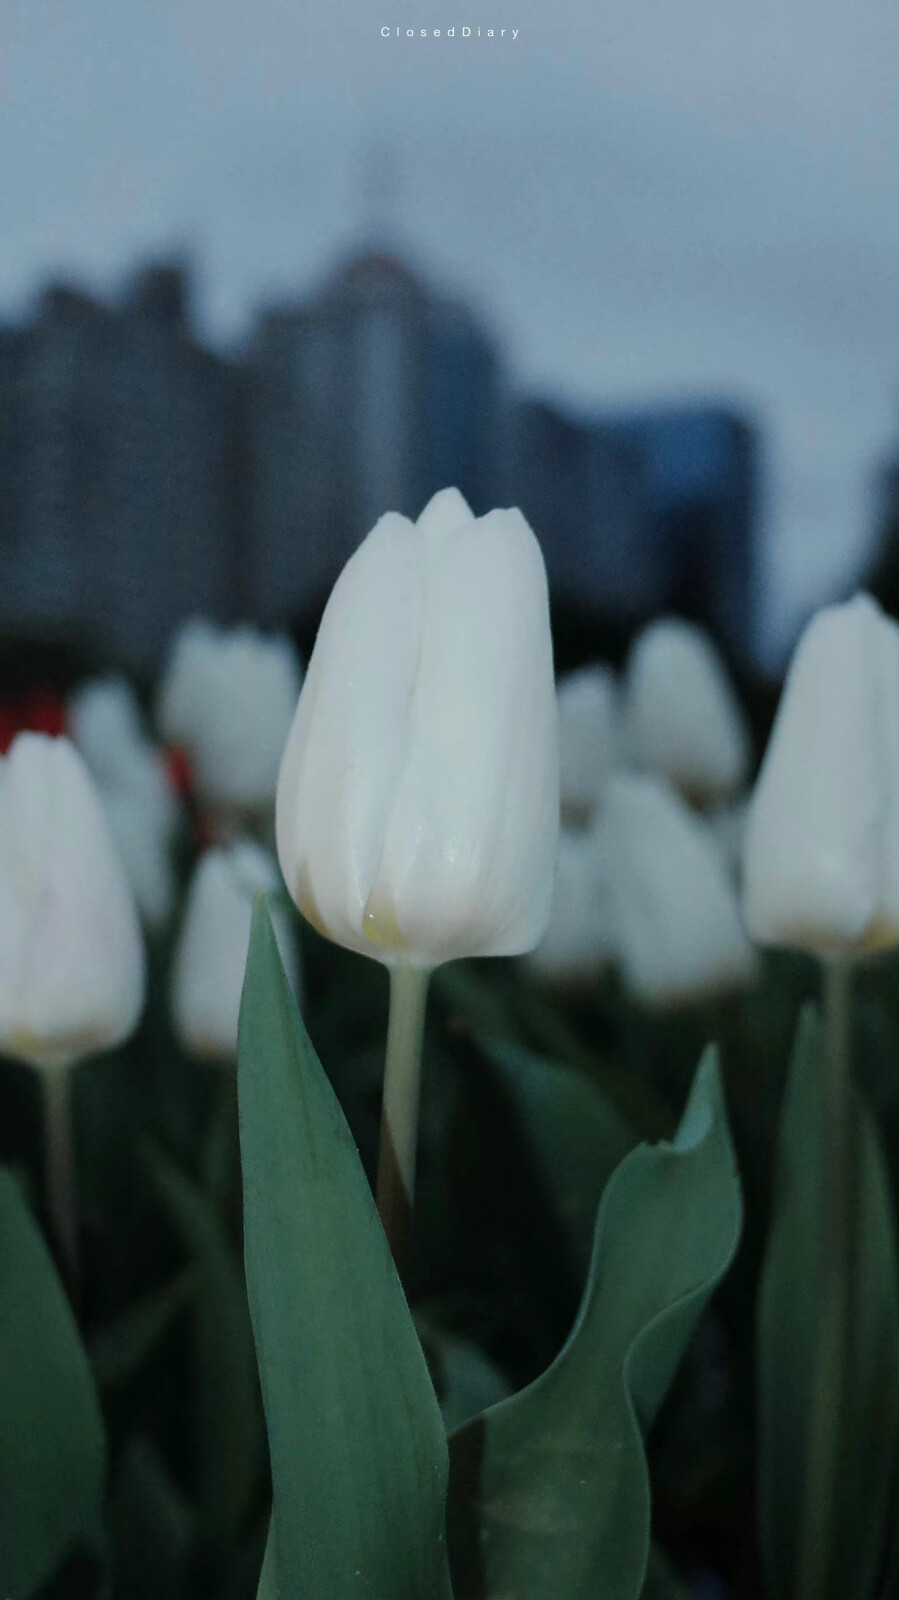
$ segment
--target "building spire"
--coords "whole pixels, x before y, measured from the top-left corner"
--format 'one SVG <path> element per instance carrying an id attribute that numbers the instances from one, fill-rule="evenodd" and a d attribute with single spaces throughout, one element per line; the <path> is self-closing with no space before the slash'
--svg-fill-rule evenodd
<path id="1" fill-rule="evenodd" d="M 391 140 L 383 135 L 371 135 L 361 151 L 359 189 L 363 236 L 369 247 L 385 251 L 396 248 L 399 226 L 399 214 L 402 184 L 399 156 Z"/>

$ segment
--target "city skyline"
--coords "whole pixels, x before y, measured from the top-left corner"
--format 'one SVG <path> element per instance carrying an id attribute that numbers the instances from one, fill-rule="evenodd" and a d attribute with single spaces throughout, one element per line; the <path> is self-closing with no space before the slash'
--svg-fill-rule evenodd
<path id="1" fill-rule="evenodd" d="M 0 260 L 0 309 L 20 312 L 39 276 L 63 274 L 103 294 L 137 256 L 185 247 L 203 270 L 197 303 L 204 331 L 221 347 L 246 328 L 251 306 L 310 291 L 322 262 L 352 242 L 366 205 L 359 189 L 364 152 L 389 151 L 397 172 L 391 208 L 402 253 L 464 292 L 494 318 L 522 389 L 618 406 L 716 392 L 765 417 L 763 536 L 771 648 L 783 648 L 801 612 L 850 580 L 870 543 L 879 458 L 896 451 L 899 129 L 892 64 L 899 49 L 899 15 L 888 0 L 826 0 L 814 10 L 703 0 L 661 9 L 647 0 L 610 12 L 578 0 L 519 0 L 504 21 L 521 29 L 514 46 L 451 52 L 443 39 L 411 47 L 378 37 L 383 22 L 446 26 L 444 0 L 404 1 L 389 20 L 343 0 L 316 14 L 272 0 L 247 8 L 231 0 L 84 1 L 77 9 L 11 0 L 0 18 L 0 201 L 6 226 Z"/>
<path id="2" fill-rule="evenodd" d="M 459 296 L 445 296 L 393 255 L 364 249 L 337 261 L 314 295 L 260 312 L 251 341 L 229 360 L 203 346 L 190 319 L 190 281 L 183 264 L 151 263 L 129 275 L 115 302 L 101 302 L 65 285 L 48 286 L 30 321 L 0 331 L 0 620 L 14 635 L 93 641 L 141 671 L 156 665 L 175 625 L 194 613 L 288 627 L 309 622 L 351 552 L 386 508 L 414 517 L 434 492 L 454 482 L 480 514 L 499 504 L 520 504 L 541 539 L 554 602 L 621 637 L 662 609 L 679 610 L 711 625 L 737 664 L 753 665 L 758 609 L 758 438 L 752 419 L 721 405 L 652 406 L 591 416 L 515 393 L 495 338 Z"/>

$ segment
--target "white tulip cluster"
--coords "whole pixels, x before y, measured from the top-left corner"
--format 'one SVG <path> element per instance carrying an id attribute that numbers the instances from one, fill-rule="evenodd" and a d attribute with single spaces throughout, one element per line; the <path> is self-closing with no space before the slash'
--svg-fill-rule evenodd
<path id="1" fill-rule="evenodd" d="M 186 623 L 177 635 L 161 684 L 157 714 L 160 730 L 166 739 L 185 750 L 191 760 L 197 792 L 206 804 L 241 814 L 266 810 L 274 799 L 282 753 L 303 678 L 295 648 L 285 636 L 266 637 L 248 625 L 225 631 L 202 619 Z"/>
<path id="2" fill-rule="evenodd" d="M 632 993 L 650 1005 L 675 1005 L 747 984 L 755 967 L 733 880 L 743 835 L 745 925 L 753 941 L 848 957 L 899 944 L 899 630 L 866 595 L 818 613 L 798 646 L 752 801 L 740 799 L 751 756 L 746 724 L 714 646 L 695 626 L 666 619 L 636 640 L 620 691 L 611 669 L 596 663 L 554 686 L 545 573 L 537 541 L 516 509 L 475 517 L 456 489 L 437 494 L 415 522 L 392 512 L 382 518 L 344 568 L 327 605 L 305 683 L 288 642 L 194 623 L 182 630 L 161 691 L 160 720 L 168 736 L 189 746 L 204 794 L 253 810 L 276 796 L 277 851 L 289 894 L 326 937 L 398 969 L 428 970 L 457 956 L 530 954 L 534 973 L 553 982 L 586 983 L 615 963 Z M 64 1065 L 127 1038 L 142 1007 L 145 964 L 133 897 L 151 922 L 163 919 L 173 896 L 168 850 L 178 811 L 159 755 L 145 735 L 135 694 L 122 677 L 87 684 L 69 705 L 73 741 L 21 734 L 0 766 L 0 1046 L 41 1067 Z M 176 1028 L 192 1053 L 233 1061 L 253 898 L 260 889 L 272 896 L 284 964 L 297 978 L 297 957 L 273 859 L 247 838 L 201 859 L 188 894 L 171 981 Z"/>
<path id="3" fill-rule="evenodd" d="M 550 923 L 529 964 L 538 977 L 558 985 L 579 985 L 596 980 L 607 967 L 618 966 L 630 991 L 644 1003 L 663 1007 L 701 1000 L 748 984 L 755 970 L 752 951 L 740 921 L 735 884 L 743 811 L 742 801 L 719 804 L 745 781 L 749 762 L 749 738 L 737 699 L 711 641 L 695 625 L 664 619 L 648 627 L 634 642 L 621 691 L 609 667 L 596 664 L 562 680 L 558 690 L 562 783 L 563 829 Z"/>

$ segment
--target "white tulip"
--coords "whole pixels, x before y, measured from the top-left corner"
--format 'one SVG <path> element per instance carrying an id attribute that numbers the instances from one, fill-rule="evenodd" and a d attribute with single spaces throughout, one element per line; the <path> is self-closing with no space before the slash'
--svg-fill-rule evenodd
<path id="1" fill-rule="evenodd" d="M 726 873 L 707 824 L 690 810 L 663 781 L 640 775 L 617 775 L 609 784 L 605 804 L 605 822 L 608 829 L 608 863 L 617 950 L 627 985 L 634 994 L 651 1005 L 675 1005 L 699 1000 L 745 985 L 753 978 L 753 951 L 741 924 L 735 891 Z"/>
<path id="2" fill-rule="evenodd" d="M 740 799 L 723 805 L 708 813 L 706 819 L 719 849 L 720 855 L 728 873 L 737 884 L 741 883 L 746 833 L 749 812 L 747 799 Z"/>
<path id="3" fill-rule="evenodd" d="M 629 754 L 637 767 L 664 777 L 692 801 L 703 804 L 724 799 L 739 790 L 748 776 L 751 748 L 746 724 L 738 701 L 716 649 L 708 635 L 699 626 L 677 619 L 662 619 L 650 625 L 635 641 L 627 666 L 625 703 Z"/>
<path id="4" fill-rule="evenodd" d="M 461 955 L 522 954 L 539 940 L 550 912 L 559 812 L 557 725 L 545 569 L 537 542 L 519 510 L 496 510 L 476 520 L 457 491 L 445 491 L 432 500 L 416 525 L 394 512 L 384 515 L 347 564 L 328 601 L 283 760 L 275 809 L 278 851 L 288 888 L 304 915 L 333 940 L 386 962 L 428 968 Z"/>
<path id="5" fill-rule="evenodd" d="M 202 618 L 191 618 L 182 624 L 175 634 L 160 682 L 156 710 L 158 726 L 163 738 L 174 744 L 189 748 L 205 708 L 208 665 L 218 646 L 220 631 L 214 624 Z"/>
<path id="6" fill-rule="evenodd" d="M 608 880 L 608 867 L 605 829 L 600 825 L 591 831 L 563 829 L 560 837 L 551 914 L 544 936 L 528 958 L 528 964 L 537 977 L 549 983 L 579 985 L 596 980 L 614 958 L 614 942 Z"/>
<path id="7" fill-rule="evenodd" d="M 267 806 L 274 799 L 280 761 L 302 681 L 298 658 L 291 642 L 284 636 L 266 637 L 250 626 L 221 631 L 204 622 L 191 622 L 179 633 L 160 691 L 159 722 L 164 735 L 187 750 L 192 760 L 198 792 L 210 803 L 229 807 L 255 809 Z"/>
<path id="8" fill-rule="evenodd" d="M 226 849 L 212 849 L 199 860 L 189 889 L 182 927 L 174 956 L 171 1009 L 177 1033 L 186 1050 L 199 1056 L 226 1062 L 236 1060 L 239 1008 L 250 939 L 254 901 L 260 890 L 270 894 L 282 887 L 273 857 L 250 840 L 240 839 Z M 297 985 L 297 951 L 287 912 L 271 902 L 270 913 L 286 972 Z"/>
<path id="9" fill-rule="evenodd" d="M 619 699 L 615 675 L 611 668 L 599 663 L 568 675 L 558 686 L 561 797 L 563 809 L 574 821 L 589 821 L 609 776 L 618 763 Z"/>
<path id="10" fill-rule="evenodd" d="M 139 912 L 149 928 L 158 929 L 167 923 L 173 910 L 176 892 L 175 874 L 171 856 L 168 812 L 159 813 L 151 797 L 129 788 L 101 790 L 103 806 Z"/>
<path id="11" fill-rule="evenodd" d="M 111 675 L 105 678 L 91 680 L 81 685 L 70 698 L 67 710 L 70 735 L 97 782 L 108 787 L 127 786 L 142 769 L 148 754 L 152 757 L 152 747 L 144 732 L 138 698 L 132 685 L 123 675 Z"/>
<path id="12" fill-rule="evenodd" d="M 144 954 L 136 912 L 100 801 L 82 758 L 69 741 L 25 732 L 16 738 L 6 759 L 0 760 L 0 1050 L 38 1066 L 61 1067 L 122 1042 L 135 1027 L 144 998 Z"/>
<path id="13" fill-rule="evenodd" d="M 790 946 L 820 955 L 854 955 L 899 943 L 899 629 L 868 596 L 859 594 L 850 603 L 823 608 L 807 626 L 791 662 L 774 727 L 750 806 L 744 862 L 745 913 L 750 934 L 760 943 Z"/>
<path id="14" fill-rule="evenodd" d="M 115 676 L 86 683 L 73 695 L 68 708 L 72 737 L 98 785 L 104 808 L 141 916 L 150 926 L 159 927 L 168 919 L 174 901 L 175 885 L 170 849 L 179 814 L 179 803 L 170 782 L 163 757 L 145 735 L 136 694 L 126 677 Z"/>

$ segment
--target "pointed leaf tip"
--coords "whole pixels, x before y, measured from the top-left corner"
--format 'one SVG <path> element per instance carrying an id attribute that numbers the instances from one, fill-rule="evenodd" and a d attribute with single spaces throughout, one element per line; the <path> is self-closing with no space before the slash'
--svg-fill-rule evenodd
<path id="1" fill-rule="evenodd" d="M 268 1429 L 274 1490 L 273 1539 L 266 1576 L 282 1600 L 305 1600 L 312 1594 L 368 1600 L 451 1600 L 444 1534 L 447 1447 L 437 1400 L 352 1136 L 304 1028 L 281 962 L 266 906 L 256 906 L 241 1011 L 238 1069 L 247 1281 Z"/>
<path id="2" fill-rule="evenodd" d="M 606 1186 L 597 1219 L 590 1276 L 574 1329 L 558 1359 L 534 1384 L 461 1427 L 451 1438 L 450 1532 L 456 1600 L 491 1594 L 527 1594 L 529 1600 L 594 1600 L 599 1588 L 621 1600 L 638 1600 L 649 1553 L 649 1481 L 642 1434 L 655 1416 L 701 1312 L 733 1258 L 741 1230 L 741 1199 L 714 1051 L 709 1050 L 700 1065 L 676 1141 L 638 1148 L 625 1157 Z"/>

